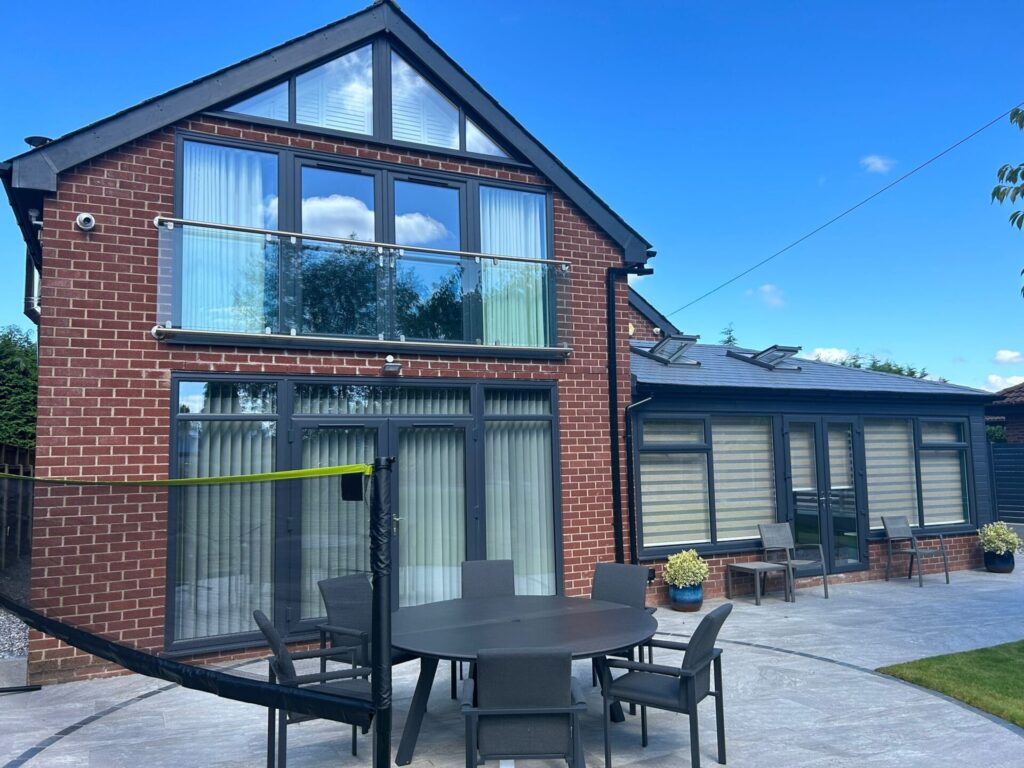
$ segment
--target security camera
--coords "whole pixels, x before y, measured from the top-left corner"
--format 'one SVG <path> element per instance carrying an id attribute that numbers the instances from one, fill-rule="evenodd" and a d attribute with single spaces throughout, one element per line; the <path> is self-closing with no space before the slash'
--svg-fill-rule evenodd
<path id="1" fill-rule="evenodd" d="M 74 221 L 77 228 L 84 232 L 90 232 L 96 227 L 96 219 L 94 215 L 89 213 L 79 213 Z"/>

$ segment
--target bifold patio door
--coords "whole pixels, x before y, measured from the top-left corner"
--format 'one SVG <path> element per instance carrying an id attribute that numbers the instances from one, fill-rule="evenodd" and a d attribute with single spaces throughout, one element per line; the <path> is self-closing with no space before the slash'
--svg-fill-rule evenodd
<path id="1" fill-rule="evenodd" d="M 416 605 L 460 596 L 460 565 L 466 557 L 467 429 L 465 425 L 404 418 L 362 419 L 357 424 L 323 420 L 298 426 L 293 448 L 298 454 L 298 466 L 308 468 L 372 462 L 377 454 L 398 457 L 392 492 L 395 514 L 393 559 L 397 567 L 395 606 Z M 340 500 L 340 486 L 329 477 L 298 481 L 299 515 L 288 523 L 300 550 L 290 587 L 299 594 L 290 601 L 300 609 L 285 609 L 290 632 L 310 629 L 324 614 L 316 582 L 329 577 L 369 571 L 369 509 L 366 503 Z"/>
<path id="2" fill-rule="evenodd" d="M 786 446 L 786 476 L 790 518 L 798 545 L 822 544 L 830 573 L 861 569 L 867 566 L 867 512 L 864 500 L 861 438 L 853 421 L 827 418 L 786 418 L 784 431 Z"/>

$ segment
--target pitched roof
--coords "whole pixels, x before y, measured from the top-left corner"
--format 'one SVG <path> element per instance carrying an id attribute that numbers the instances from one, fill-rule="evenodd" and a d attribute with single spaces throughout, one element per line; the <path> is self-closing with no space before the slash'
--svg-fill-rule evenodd
<path id="1" fill-rule="evenodd" d="M 698 344 L 687 350 L 686 357 L 700 365 L 667 365 L 634 352 L 631 356 L 631 371 L 639 384 L 691 388 L 722 388 L 772 391 L 778 393 L 789 391 L 812 392 L 836 392 L 885 395 L 964 397 L 990 399 L 994 395 L 984 391 L 949 383 L 853 368 L 815 360 L 791 359 L 791 367 L 765 368 L 729 355 L 727 351 L 752 352 L 757 351 L 721 345 Z M 648 342 L 633 342 L 633 347 L 649 348 L 652 344 Z"/>
<path id="2" fill-rule="evenodd" d="M 987 406 L 987 408 L 994 409 L 998 409 L 1011 407 L 1020 408 L 1024 408 L 1024 382 L 1004 389 L 995 394 L 996 399 Z"/>
<path id="3" fill-rule="evenodd" d="M 11 166 L 4 179 L 10 190 L 56 191 L 57 174 L 142 136 L 240 96 L 265 83 L 270 82 L 371 37 L 384 33 L 399 41 L 512 148 L 556 186 L 624 250 L 626 263 L 644 263 L 650 255 L 651 244 L 631 227 L 547 149 L 419 28 L 392 0 L 377 0 L 373 5 L 340 20 L 86 126 L 11 159 Z"/>
<path id="4" fill-rule="evenodd" d="M 665 335 L 681 333 L 680 331 L 671 321 L 651 304 L 632 287 L 629 287 L 628 292 L 629 305 L 656 327 L 660 328 Z"/>

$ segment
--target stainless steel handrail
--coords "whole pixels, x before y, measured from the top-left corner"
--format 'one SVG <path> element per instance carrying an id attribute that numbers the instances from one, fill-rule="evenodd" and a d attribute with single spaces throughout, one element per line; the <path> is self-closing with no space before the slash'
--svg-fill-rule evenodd
<path id="1" fill-rule="evenodd" d="M 547 264 L 558 265 L 567 271 L 572 265 L 568 261 L 553 259 L 538 259 L 463 251 L 449 250 L 366 241 L 305 233 L 265 229 L 236 225 L 222 224 L 157 215 L 153 221 L 155 227 L 160 228 L 165 225 L 179 225 L 263 235 L 309 240 L 356 246 L 421 253 L 434 255 L 528 263 L 542 265 Z"/>

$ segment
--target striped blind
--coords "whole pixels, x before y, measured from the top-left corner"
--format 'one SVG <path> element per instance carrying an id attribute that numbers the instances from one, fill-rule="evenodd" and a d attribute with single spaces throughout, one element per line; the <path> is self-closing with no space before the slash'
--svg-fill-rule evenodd
<path id="1" fill-rule="evenodd" d="M 920 459 L 921 483 L 925 525 L 956 523 L 969 519 L 968 510 L 965 451 L 961 449 L 941 450 L 922 448 Z M 921 421 L 922 444 L 937 443 L 964 443 L 963 423 L 958 422 Z"/>
<path id="2" fill-rule="evenodd" d="M 918 508 L 915 465 L 913 427 L 910 419 L 864 419 L 864 437 L 870 528 L 882 528 L 881 517 L 902 515 L 912 522 L 916 519 Z"/>
<path id="3" fill-rule="evenodd" d="M 714 473 L 715 512 L 717 527 L 717 540 L 756 538 L 758 534 L 757 524 L 776 522 L 776 504 L 772 434 L 772 419 L 768 417 L 714 417 L 712 421 L 712 450 Z"/>
<path id="4" fill-rule="evenodd" d="M 703 452 L 689 453 L 645 453 L 640 454 L 639 465 L 642 517 L 641 533 L 643 546 L 650 547 L 705 542 L 710 542 L 709 494 L 708 485 L 707 454 Z"/>
<path id="5" fill-rule="evenodd" d="M 649 419 L 644 421 L 643 428 L 643 441 L 645 445 L 659 444 L 702 444 L 705 440 L 703 420 L 685 419 Z"/>

